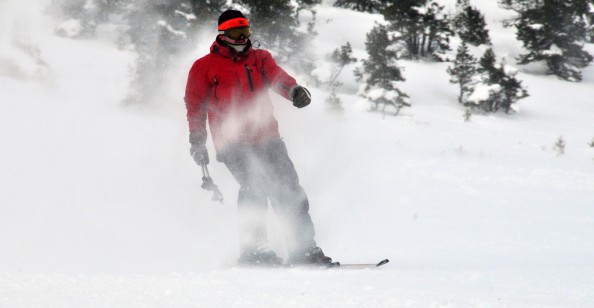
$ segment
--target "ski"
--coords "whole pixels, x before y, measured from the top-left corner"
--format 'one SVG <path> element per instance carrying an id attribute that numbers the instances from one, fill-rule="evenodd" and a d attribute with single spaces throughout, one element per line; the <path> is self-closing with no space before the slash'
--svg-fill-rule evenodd
<path id="1" fill-rule="evenodd" d="M 265 269 L 296 269 L 294 268 L 313 269 L 325 270 L 328 269 L 373 269 L 384 265 L 390 262 L 387 258 L 377 263 L 356 263 L 342 264 L 339 262 L 333 262 L 329 265 L 313 264 L 302 264 L 298 265 L 284 264 L 266 264 L 240 265 L 236 266 L 240 268 Z"/>
<path id="2" fill-rule="evenodd" d="M 361 264 L 342 264 L 339 262 L 334 262 L 326 268 L 331 269 L 371 269 L 379 267 L 389 263 L 389 259 L 385 259 L 377 263 Z"/>

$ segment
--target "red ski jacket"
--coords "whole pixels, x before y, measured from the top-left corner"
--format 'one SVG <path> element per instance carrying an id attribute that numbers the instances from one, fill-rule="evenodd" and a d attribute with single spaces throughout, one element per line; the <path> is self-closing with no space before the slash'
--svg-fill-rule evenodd
<path id="1" fill-rule="evenodd" d="M 272 88 L 276 92 L 288 99 L 291 91 L 297 85 L 296 80 L 278 66 L 268 51 L 252 49 L 250 42 L 244 52 L 238 54 L 233 48 L 224 46 L 218 37 L 210 48 L 210 53 L 194 62 L 189 74 L 185 94 L 185 99 L 191 142 L 206 142 L 206 122 L 207 118 L 215 147 L 218 153 L 228 145 L 239 142 L 256 143 L 262 143 L 275 138 L 279 138 L 278 123 L 273 114 L 273 106 L 268 93 L 268 88 Z"/>

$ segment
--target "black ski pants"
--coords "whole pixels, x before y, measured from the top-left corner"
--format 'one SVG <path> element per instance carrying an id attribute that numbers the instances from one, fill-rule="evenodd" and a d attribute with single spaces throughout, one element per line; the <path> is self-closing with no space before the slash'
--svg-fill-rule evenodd
<path id="1" fill-rule="evenodd" d="M 269 201 L 278 219 L 282 219 L 290 257 L 294 254 L 300 254 L 316 246 L 314 239 L 314 228 L 309 212 L 309 202 L 305 192 L 299 183 L 299 179 L 293 163 L 289 157 L 285 143 L 280 138 L 263 144 L 247 144 L 241 143 L 230 145 L 218 154 L 218 160 L 223 162 L 240 185 L 238 197 L 238 213 L 240 248 L 242 253 L 257 250 L 263 247 L 267 247 L 267 210 Z"/>

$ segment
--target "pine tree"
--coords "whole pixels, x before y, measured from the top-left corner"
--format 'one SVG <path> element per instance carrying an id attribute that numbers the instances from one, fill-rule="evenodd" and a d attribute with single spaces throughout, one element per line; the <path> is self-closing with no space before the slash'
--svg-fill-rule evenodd
<path id="1" fill-rule="evenodd" d="M 502 79 L 498 82 L 503 88 L 503 92 L 502 99 L 493 111 L 497 111 L 501 108 L 507 113 L 513 110 L 512 107 L 518 100 L 525 98 L 529 96 L 527 89 L 523 86 L 521 81 L 516 78 L 517 72 L 514 68 L 509 69 L 504 60 L 502 60 L 500 64 L 500 68 L 502 71 Z"/>
<path id="2" fill-rule="evenodd" d="M 122 44 L 133 50 L 138 54 L 133 72 L 134 76 L 126 103 L 149 102 L 157 99 L 161 90 L 163 72 L 169 69 L 174 56 L 193 46 L 196 32 L 202 23 L 209 23 L 214 26 L 223 4 L 223 0 L 198 1 L 194 0 L 178 0 L 151 2 L 140 0 L 126 0 L 125 10 L 121 12 L 129 27 L 122 39 Z M 199 12 L 204 20 L 200 20 L 193 12 Z"/>
<path id="3" fill-rule="evenodd" d="M 387 26 L 378 24 L 367 34 L 366 47 L 369 58 L 363 61 L 362 71 L 358 70 L 356 74 L 360 80 L 363 80 L 362 90 L 363 94 L 372 104 L 372 110 L 381 110 L 385 116 L 387 107 L 390 106 L 396 109 L 395 114 L 396 116 L 401 108 L 410 106 L 408 99 L 408 95 L 396 87 L 396 82 L 405 80 L 401 70 L 396 61 L 397 56 L 395 51 L 390 48 L 392 42 L 388 34 L 388 30 Z"/>
<path id="4" fill-rule="evenodd" d="M 590 43 L 594 43 L 594 0 L 581 0 L 583 1 L 578 1 L 576 11 L 576 15 L 581 17 L 584 23 L 586 30 L 585 41 Z"/>
<path id="5" fill-rule="evenodd" d="M 308 10 L 312 13 L 314 21 L 315 23 L 315 19 L 316 11 L 314 8 L 315 5 L 319 4 L 323 1 L 321 0 L 295 0 L 296 6 L 296 16 L 297 20 L 299 18 L 299 14 L 301 11 Z"/>
<path id="6" fill-rule="evenodd" d="M 559 136 L 556 142 L 554 143 L 553 148 L 554 151 L 557 152 L 557 156 L 563 155 L 565 152 L 566 143 L 562 136 Z"/>
<path id="7" fill-rule="evenodd" d="M 246 9 L 244 13 L 247 13 L 253 32 L 252 41 L 257 41 L 275 54 L 276 59 L 280 62 L 289 64 L 295 69 L 309 75 L 314 68 L 313 59 L 313 54 L 307 47 L 312 38 L 316 34 L 314 29 L 316 12 L 312 9 L 313 5 L 320 3 L 321 0 L 237 0 L 236 3 L 243 5 Z M 307 33 L 299 29 L 299 13 L 304 10 L 310 10 L 313 16 L 312 20 L 307 27 Z"/>
<path id="8" fill-rule="evenodd" d="M 330 89 L 331 93 L 329 97 L 327 97 L 326 102 L 330 110 L 334 111 L 343 112 L 342 102 L 336 93 L 337 88 L 343 85 L 337 79 L 345 66 L 357 61 L 357 59 L 352 56 L 352 47 L 348 41 L 346 44 L 334 50 L 330 57 L 330 61 L 335 64 L 333 68 L 330 76 L 328 82 L 328 88 Z"/>
<path id="9" fill-rule="evenodd" d="M 496 59 L 493 51 L 490 47 L 480 59 L 477 71 L 481 76 L 481 83 L 474 86 L 473 91 L 469 97 L 468 103 L 474 105 L 487 112 L 496 112 L 501 109 L 508 113 L 512 111 L 512 105 L 519 100 L 528 96 L 527 90 L 522 86 L 522 82 L 516 78 L 517 72 L 506 64 L 504 60 L 499 64 L 496 63 Z M 488 94 L 485 98 L 483 93 L 475 94 L 482 91 Z"/>
<path id="10" fill-rule="evenodd" d="M 506 9 L 513 10 L 521 14 L 522 13 L 528 10 L 538 8 L 536 7 L 542 6 L 543 2 L 543 0 L 498 0 L 500 6 Z"/>
<path id="11" fill-rule="evenodd" d="M 374 13 L 380 10 L 385 6 L 388 1 L 386 0 L 337 0 L 334 4 L 335 7 L 339 7 L 348 8 L 357 11 Z"/>
<path id="12" fill-rule="evenodd" d="M 523 11 L 516 24 L 518 38 L 529 52 L 519 56 L 519 64 L 526 64 L 536 61 L 545 61 L 549 70 L 549 74 L 553 74 L 564 80 L 581 81 L 581 69 L 589 65 L 594 58 L 583 48 L 584 39 L 587 34 L 587 30 L 582 13 L 586 4 L 586 0 L 543 0 L 540 6 Z"/>
<path id="13" fill-rule="evenodd" d="M 477 70 L 478 72 L 486 75 L 489 80 L 498 80 L 500 72 L 496 68 L 496 56 L 492 48 L 488 48 L 480 59 L 479 62 L 479 66 Z"/>
<path id="14" fill-rule="evenodd" d="M 189 13 L 190 14 L 196 16 L 196 24 L 199 26 L 203 26 L 208 27 L 217 25 L 218 17 L 226 8 L 226 0 L 188 0 L 189 6 L 189 12 L 186 8 L 182 8 L 179 14 L 185 14 L 187 17 Z"/>
<path id="15" fill-rule="evenodd" d="M 355 62 L 357 62 L 357 58 L 352 57 L 352 47 L 348 41 L 346 44 L 334 50 L 330 57 L 330 61 L 336 64 L 336 65 L 332 71 L 328 82 L 329 86 L 333 85 L 345 66 Z"/>
<path id="16" fill-rule="evenodd" d="M 448 67 L 447 71 L 451 77 L 450 82 L 459 85 L 459 91 L 458 102 L 466 105 L 466 97 L 473 89 L 474 78 L 476 74 L 476 60 L 469 52 L 468 46 L 463 40 L 459 47 L 458 46 L 456 57 L 452 64 L 454 66 Z"/>
<path id="17" fill-rule="evenodd" d="M 300 34 L 297 30 L 299 23 L 295 15 L 296 9 L 292 4 L 290 0 L 239 0 L 238 3 L 247 7 L 249 11 L 249 17 L 254 35 L 261 43 L 269 49 L 276 50 L 282 58 L 281 61 L 287 61 L 290 56 L 295 53 L 292 43 L 297 41 L 301 41 Z"/>
<path id="18" fill-rule="evenodd" d="M 443 14 L 444 6 L 440 6 L 433 0 L 403 0 L 389 3 L 385 7 L 381 12 L 386 20 L 391 24 L 390 30 L 400 34 L 396 39 L 403 42 L 407 52 L 402 55 L 408 58 L 430 58 L 441 59 L 443 52 L 450 50 L 449 43 L 449 39 L 453 33 L 449 25 L 448 16 Z"/>
<path id="19" fill-rule="evenodd" d="M 472 45 L 477 46 L 482 44 L 486 44 L 490 45 L 490 39 L 488 30 L 486 28 L 486 24 L 484 16 L 480 11 L 469 4 L 469 0 L 458 0 L 457 5 L 459 11 L 453 21 L 453 24 L 456 32 L 461 39 Z"/>
<path id="20" fill-rule="evenodd" d="M 589 12 L 585 18 L 588 30 L 588 32 L 586 40 L 591 43 L 594 43 L 594 1 L 589 7 Z"/>

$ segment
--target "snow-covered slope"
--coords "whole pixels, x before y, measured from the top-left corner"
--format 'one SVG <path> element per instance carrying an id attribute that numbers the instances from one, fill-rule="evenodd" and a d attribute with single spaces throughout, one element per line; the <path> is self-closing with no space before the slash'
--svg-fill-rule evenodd
<path id="1" fill-rule="evenodd" d="M 351 66 L 343 72 L 340 96 L 346 109 L 342 117 L 325 111 L 326 89 L 310 87 L 315 103 L 299 111 L 278 96 L 273 96 L 283 135 L 310 198 L 318 242 L 327 254 L 343 262 L 367 262 L 389 257 L 392 263 L 377 271 L 252 270 L 229 268 L 237 256 L 234 199 L 238 187 L 222 164 L 210 164 L 211 173 L 226 197 L 224 207 L 210 200 L 211 195 L 199 188 L 201 173 L 189 156 L 183 97 L 186 74 L 193 60 L 206 52 L 212 35 L 205 38 L 192 54 L 180 58 L 173 68 L 163 102 L 147 107 L 122 106 L 135 54 L 115 48 L 114 26 L 102 27 L 96 40 L 72 40 L 53 36 L 51 20 L 15 1 L 0 2 L 0 154 L 0 307 L 269 306 L 594 306 L 594 148 L 588 145 L 594 138 L 594 66 L 586 68 L 582 83 L 571 83 L 538 74 L 538 67 L 518 68 L 531 96 L 520 102 L 520 112 L 510 115 L 473 116 L 470 122 L 463 121 L 464 110 L 456 101 L 456 86 L 449 84 L 445 63 L 402 62 L 407 80 L 401 88 L 411 96 L 412 106 L 396 118 L 366 111 L 369 106 L 358 96 Z M 357 57 L 363 58 L 365 35 L 379 17 L 325 6 L 318 7 L 318 33 L 314 46 L 322 56 L 349 40 Z M 511 29 L 502 28 L 500 21 L 510 14 L 493 4 L 474 1 L 485 11 L 497 57 L 508 57 L 508 64 L 522 51 Z M 282 237 L 271 213 L 272 246 L 282 253 Z M 552 147 L 560 136 L 567 143 L 562 156 Z M 8 6 L 24 15 L 5 14 Z"/>

